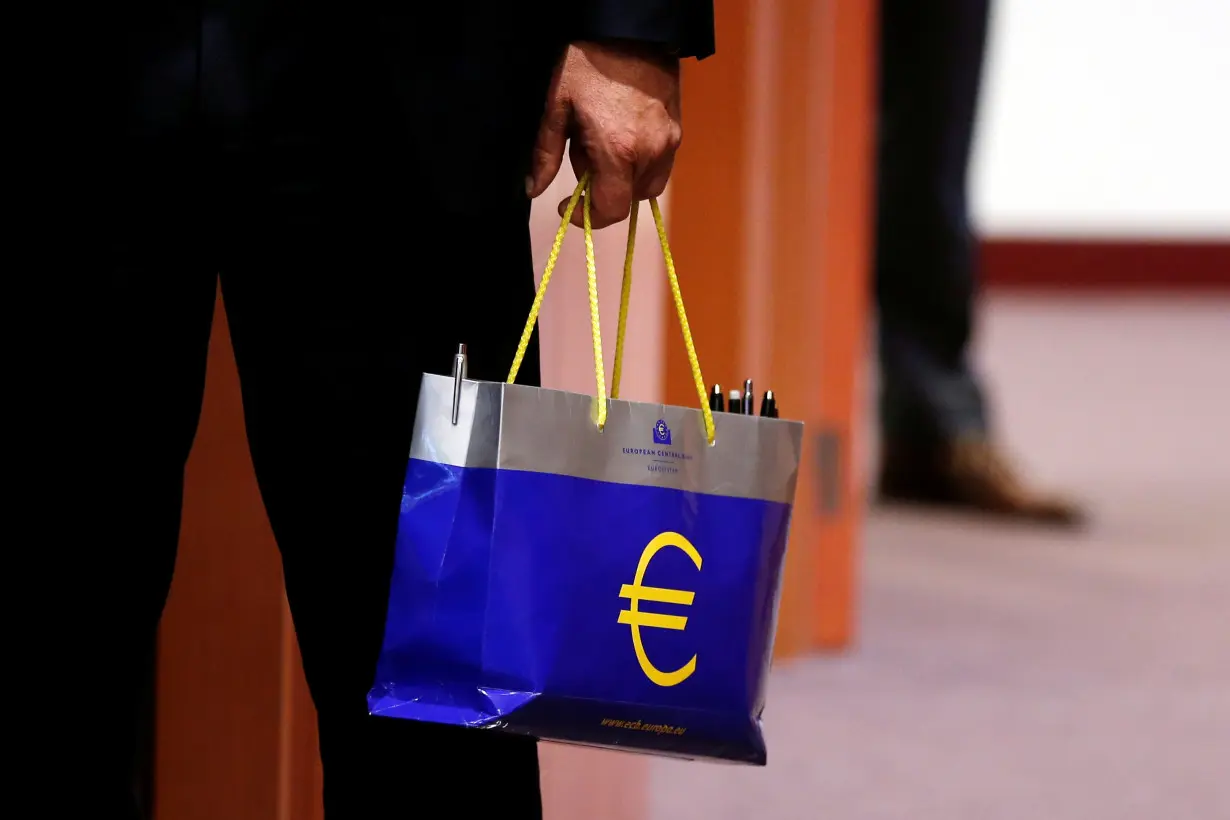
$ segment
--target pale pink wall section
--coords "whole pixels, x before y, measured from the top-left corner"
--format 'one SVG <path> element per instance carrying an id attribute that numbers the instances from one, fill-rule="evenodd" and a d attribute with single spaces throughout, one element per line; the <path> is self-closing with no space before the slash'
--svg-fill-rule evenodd
<path id="1" fill-rule="evenodd" d="M 545 820 L 640 820 L 647 815 L 648 762 L 644 757 L 547 743 L 540 747 Z M 595 388 L 583 240 L 580 229 L 570 228 L 546 297 L 541 319 L 543 386 L 593 394 Z M 661 401 L 663 379 L 662 349 L 666 292 L 661 254 L 647 203 L 641 207 L 626 343 L 627 347 L 620 397 L 640 401 Z M 594 233 L 604 354 L 608 390 L 615 343 L 621 277 L 627 232 L 623 224 Z M 540 276 L 559 223 L 557 203 L 571 194 L 576 182 L 569 168 L 564 170 L 554 184 L 534 205 L 531 220 L 535 264 Z M 664 215 L 668 205 L 662 201 Z"/>
<path id="2" fill-rule="evenodd" d="M 544 386 L 594 394 L 595 385 L 582 229 L 570 227 L 546 296 L 541 321 Z M 663 376 L 662 346 L 664 333 L 662 312 L 666 305 L 666 285 L 662 256 L 648 203 L 642 203 L 640 209 L 621 398 L 639 401 L 661 401 Z M 625 223 L 594 233 L 604 355 L 608 390 L 614 353 L 620 291 L 627 232 Z M 531 221 L 535 267 L 540 277 L 560 221 L 556 210 L 560 200 L 570 196 L 577 182 L 570 169 L 564 168 L 550 189 L 534 202 Z M 665 196 L 661 202 L 664 217 L 670 208 Z"/>

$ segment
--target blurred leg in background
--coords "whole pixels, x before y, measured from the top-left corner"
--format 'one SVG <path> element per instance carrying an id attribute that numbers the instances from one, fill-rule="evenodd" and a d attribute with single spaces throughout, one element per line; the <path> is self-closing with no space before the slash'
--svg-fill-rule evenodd
<path id="1" fill-rule="evenodd" d="M 967 175 L 987 31 L 989 0 L 883 0 L 881 7 L 880 108 L 875 265 L 881 392 L 882 459 L 879 488 L 881 501 L 937 504 L 1054 523 L 1075 524 L 1082 512 L 1069 500 L 1039 493 L 1026 486 L 991 439 L 984 393 L 969 361 L 977 289 L 976 244 L 970 230 L 967 201 Z"/>

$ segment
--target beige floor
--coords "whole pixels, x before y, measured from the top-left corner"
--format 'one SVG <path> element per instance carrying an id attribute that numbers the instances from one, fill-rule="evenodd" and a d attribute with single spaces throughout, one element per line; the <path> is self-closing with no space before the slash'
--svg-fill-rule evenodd
<path id="1" fill-rule="evenodd" d="M 651 818 L 663 820 L 1230 820 L 1230 301 L 1060 301 L 999 298 L 986 306 L 981 355 L 1006 441 L 1033 475 L 1073 488 L 1089 500 L 1096 517 L 1087 533 L 1074 537 L 905 512 L 873 511 L 865 533 L 860 643 L 848 656 L 800 661 L 775 670 L 766 719 L 771 764 L 760 770 L 705 764 L 654 761 Z"/>

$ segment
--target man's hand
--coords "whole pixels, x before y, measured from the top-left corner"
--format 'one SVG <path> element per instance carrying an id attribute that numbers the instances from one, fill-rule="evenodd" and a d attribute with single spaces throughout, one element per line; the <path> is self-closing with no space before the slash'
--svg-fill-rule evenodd
<path id="1" fill-rule="evenodd" d="M 570 160 L 578 179 L 589 170 L 592 174 L 591 226 L 599 229 L 627 218 L 632 202 L 659 196 L 665 189 L 681 137 L 678 60 L 637 47 L 590 43 L 570 44 L 554 74 L 526 188 L 530 197 L 537 197 L 547 189 L 561 167 L 566 141 L 571 139 Z M 579 227 L 582 223 L 582 209 L 578 206 L 571 221 Z M 565 199 L 559 206 L 561 217 L 567 203 Z"/>

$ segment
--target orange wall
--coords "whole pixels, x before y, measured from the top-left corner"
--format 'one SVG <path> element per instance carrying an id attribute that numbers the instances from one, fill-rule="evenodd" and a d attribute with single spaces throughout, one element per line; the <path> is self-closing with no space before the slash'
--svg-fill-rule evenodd
<path id="1" fill-rule="evenodd" d="M 854 637 L 856 556 L 863 501 L 862 480 L 853 470 L 866 323 L 869 258 L 875 3 L 832 0 L 730 0 L 718 4 L 719 53 L 714 58 L 684 67 L 685 141 L 672 183 L 671 233 L 706 377 L 729 388 L 749 377 L 777 392 L 783 415 L 806 422 L 806 441 L 796 501 L 778 635 L 779 658 L 812 649 L 845 647 Z M 666 395 L 671 403 L 690 403 L 693 395 L 685 358 L 667 344 Z M 820 456 L 832 452 L 835 458 L 822 469 Z M 672 335 L 679 333 L 671 318 L 664 318 Z"/>
<path id="2" fill-rule="evenodd" d="M 246 444 L 238 380 L 221 302 L 215 312 L 205 399 L 199 431 L 187 469 L 184 510 L 176 574 L 162 625 L 158 660 L 155 771 L 155 815 L 162 820 L 310 820 L 321 817 L 313 708 L 306 690 L 282 584 L 280 561 L 258 492 Z"/>

